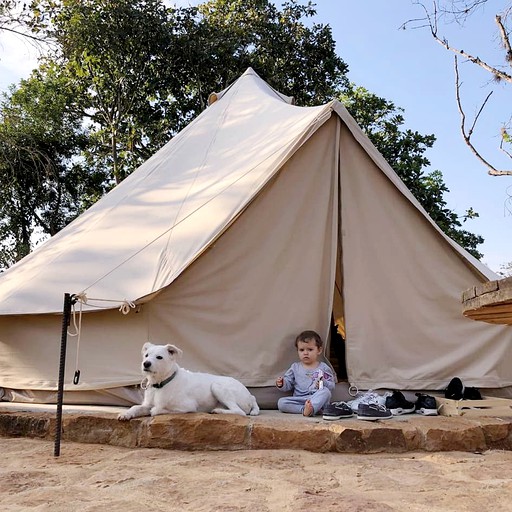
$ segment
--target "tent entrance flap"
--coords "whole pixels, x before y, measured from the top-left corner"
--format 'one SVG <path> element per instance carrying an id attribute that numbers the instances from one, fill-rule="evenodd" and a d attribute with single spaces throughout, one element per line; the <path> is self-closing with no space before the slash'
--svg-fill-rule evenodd
<path id="1" fill-rule="evenodd" d="M 330 337 L 329 358 L 336 372 L 339 381 L 347 381 L 347 375 L 345 347 L 346 336 L 344 303 L 343 294 L 343 267 L 342 250 L 343 252 L 341 233 L 341 217 L 339 213 L 340 205 L 340 201 L 338 201 L 338 229 L 335 274 L 333 294 L 333 300 L 331 324 Z"/>

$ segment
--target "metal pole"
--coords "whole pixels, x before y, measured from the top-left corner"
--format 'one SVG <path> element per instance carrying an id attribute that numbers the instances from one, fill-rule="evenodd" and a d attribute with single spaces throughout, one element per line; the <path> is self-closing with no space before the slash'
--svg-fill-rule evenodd
<path id="1" fill-rule="evenodd" d="M 57 402 L 56 425 L 54 455 L 57 458 L 60 454 L 60 446 L 62 426 L 62 410 L 64 390 L 65 365 L 67 342 L 67 333 L 71 314 L 72 296 L 68 293 L 64 293 L 64 299 L 62 323 L 61 344 L 60 358 Z"/>

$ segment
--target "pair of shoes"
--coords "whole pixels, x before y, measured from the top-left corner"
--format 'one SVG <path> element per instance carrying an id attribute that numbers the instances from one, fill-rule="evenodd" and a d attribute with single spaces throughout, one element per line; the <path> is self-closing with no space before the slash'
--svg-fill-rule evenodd
<path id="1" fill-rule="evenodd" d="M 337 402 L 333 402 L 329 404 L 324 408 L 323 413 L 323 419 L 326 420 L 339 420 L 339 419 L 352 417 L 354 414 L 351 408 L 347 404 L 346 402 L 341 401 Z"/>
<path id="2" fill-rule="evenodd" d="M 354 399 L 346 403 L 351 407 L 354 412 L 358 413 L 360 404 L 368 404 L 372 403 L 385 406 L 386 397 L 380 395 L 371 389 L 363 394 L 361 394 Z"/>
<path id="3" fill-rule="evenodd" d="M 389 419 L 393 416 L 390 410 L 383 405 L 373 402 L 368 404 L 364 403 L 359 403 L 358 410 L 357 419 L 374 421 L 378 420 Z"/>
<path id="4" fill-rule="evenodd" d="M 427 416 L 437 416 L 438 414 L 437 405 L 436 401 L 434 397 L 429 395 L 420 393 L 416 393 L 417 399 L 415 405 L 415 409 L 416 413 L 421 414 Z"/>
<path id="5" fill-rule="evenodd" d="M 465 387 L 462 382 L 460 378 L 454 377 L 450 382 L 447 387 L 445 391 L 445 398 L 456 400 L 460 400 L 464 399 L 469 400 L 480 400 L 482 399 L 480 391 L 474 387 Z"/>
<path id="6" fill-rule="evenodd" d="M 413 413 L 415 412 L 415 404 L 407 400 L 401 391 L 394 390 L 391 396 L 387 396 L 385 403 L 386 408 L 390 410 L 393 415 L 399 415 Z"/>

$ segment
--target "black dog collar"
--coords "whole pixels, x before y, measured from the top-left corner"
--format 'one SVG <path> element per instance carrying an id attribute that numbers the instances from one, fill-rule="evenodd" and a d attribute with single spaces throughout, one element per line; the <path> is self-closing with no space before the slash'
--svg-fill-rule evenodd
<path id="1" fill-rule="evenodd" d="M 152 383 L 152 387 L 159 389 L 165 386 L 165 385 L 173 380 L 177 373 L 177 371 L 176 371 L 169 377 L 159 383 L 153 384 Z"/>

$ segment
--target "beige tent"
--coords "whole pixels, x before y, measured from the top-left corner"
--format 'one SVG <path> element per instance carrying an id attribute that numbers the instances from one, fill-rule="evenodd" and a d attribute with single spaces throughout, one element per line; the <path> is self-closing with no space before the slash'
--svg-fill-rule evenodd
<path id="1" fill-rule="evenodd" d="M 249 69 L 228 89 L 212 97 L 212 103 L 200 116 L 111 192 L 61 232 L 0 276 L 0 386 L 7 400 L 54 401 L 57 384 L 63 295 L 70 292 L 79 298 L 70 331 L 81 333 L 68 339 L 65 401 L 121 404 L 139 400 L 134 386 L 140 382 L 140 348 L 145 341 L 176 344 L 184 350 L 183 367 L 234 376 L 250 387 L 265 388 L 296 358 L 293 342 L 297 332 L 313 328 L 328 340 L 332 315 L 344 319 L 348 382 L 361 388 L 442 389 L 455 374 L 468 384 L 484 388 L 504 388 L 512 385 L 512 346 L 508 327 L 483 324 L 462 317 L 460 295 L 468 287 L 497 277 L 440 231 L 338 101 L 312 108 L 296 107 Z M 82 370 L 79 385 L 72 384 L 74 369 Z"/>

